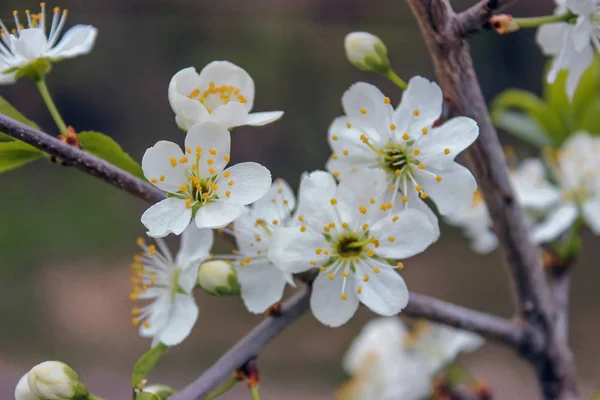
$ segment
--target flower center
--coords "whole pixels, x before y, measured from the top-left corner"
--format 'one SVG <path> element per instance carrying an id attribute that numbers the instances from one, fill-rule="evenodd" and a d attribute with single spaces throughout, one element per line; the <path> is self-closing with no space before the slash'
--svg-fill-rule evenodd
<path id="1" fill-rule="evenodd" d="M 383 148 L 379 153 L 380 155 L 380 165 L 387 173 L 393 176 L 400 175 L 409 164 L 414 163 L 418 164 L 418 161 L 411 156 L 403 145 L 390 141 Z"/>
<path id="2" fill-rule="evenodd" d="M 209 87 L 204 90 L 197 88 L 189 93 L 188 98 L 197 100 L 204 105 L 209 113 L 211 113 L 218 107 L 228 103 L 231 101 L 238 102 L 243 104 L 247 102 L 246 97 L 241 93 L 240 89 L 232 85 L 226 85 L 216 86 L 215 82 L 210 82 Z"/>
<path id="3" fill-rule="evenodd" d="M 343 258 L 349 259 L 353 259 L 359 257 L 369 242 L 368 240 L 368 235 L 364 235 L 361 239 L 358 234 L 352 232 L 350 233 L 342 233 L 337 239 L 334 247 L 338 255 Z"/>

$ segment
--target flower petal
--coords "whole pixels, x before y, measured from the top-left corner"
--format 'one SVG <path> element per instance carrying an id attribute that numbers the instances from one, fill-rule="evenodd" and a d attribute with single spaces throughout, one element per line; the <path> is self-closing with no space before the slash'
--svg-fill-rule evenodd
<path id="1" fill-rule="evenodd" d="M 195 216 L 195 221 L 198 228 L 210 228 L 215 229 L 224 227 L 240 216 L 244 210 L 244 206 L 220 200 L 203 206 L 198 209 Z"/>
<path id="2" fill-rule="evenodd" d="M 568 66 L 569 74 L 567 78 L 566 88 L 569 99 L 573 99 L 573 97 L 578 86 L 580 79 L 582 75 L 592 63 L 594 55 L 593 47 L 589 45 L 583 49 L 583 51 L 574 55 L 570 62 Z"/>
<path id="3" fill-rule="evenodd" d="M 200 82 L 198 74 L 194 67 L 188 67 L 176 73 L 171 79 L 168 90 L 168 96 L 171 107 L 176 115 L 176 122 L 181 129 L 187 131 L 195 124 L 209 119 L 210 116 L 205 106 L 199 101 L 188 97 L 193 91 L 200 88 Z"/>
<path id="4" fill-rule="evenodd" d="M 313 284 L 313 289 L 310 301 L 311 308 L 314 315 L 320 322 L 328 326 L 335 327 L 341 326 L 345 323 L 354 315 L 357 310 L 359 305 L 359 301 L 356 290 L 354 279 L 347 279 L 343 277 L 341 273 L 335 274 L 334 279 L 330 280 L 326 274 L 320 273 Z M 346 301 L 341 298 L 344 281 L 346 281 L 344 292 L 347 296 Z"/>
<path id="5" fill-rule="evenodd" d="M 380 243 L 379 247 L 373 249 L 377 255 L 384 258 L 401 259 L 407 258 L 424 251 L 428 246 L 432 244 L 436 237 L 434 228 L 428 219 L 422 212 L 412 209 L 407 209 L 399 213 L 386 217 L 375 224 L 370 231 Z"/>
<path id="6" fill-rule="evenodd" d="M 252 204 L 250 213 L 254 224 L 255 219 L 262 219 L 270 222 L 274 220 L 284 220 L 290 217 L 292 211 L 295 207 L 296 200 L 293 191 L 287 182 L 282 179 L 278 178 L 273 183 L 270 188 L 264 196 Z"/>
<path id="7" fill-rule="evenodd" d="M 561 206 L 548 215 L 545 220 L 534 228 L 532 234 L 534 242 L 538 243 L 542 243 L 550 241 L 556 238 L 567 230 L 574 222 L 577 216 L 577 210 L 574 204 L 569 203 Z"/>
<path id="8" fill-rule="evenodd" d="M 545 168 L 540 159 L 525 159 L 517 171 L 511 174 L 511 178 L 519 203 L 525 208 L 533 210 L 545 210 L 550 206 L 560 200 L 560 191 L 547 181 Z"/>
<path id="9" fill-rule="evenodd" d="M 557 23 L 545 24 L 539 27 L 536 34 L 536 40 L 544 55 L 551 56 L 555 56 L 562 52 L 564 37 L 567 31 L 568 24 L 563 22 Z"/>
<path id="10" fill-rule="evenodd" d="M 244 125 L 257 126 L 263 126 L 279 119 L 283 116 L 284 112 L 282 111 L 272 111 L 270 112 L 263 112 L 251 113 L 247 115 Z"/>
<path id="11" fill-rule="evenodd" d="M 323 265 L 330 257 L 322 253 L 316 255 L 315 250 L 319 248 L 328 248 L 328 243 L 324 236 L 308 231 L 303 232 L 297 227 L 280 228 L 274 231 L 270 241 L 268 256 L 271 262 L 286 273 L 299 273 L 314 267 L 311 260 L 316 262 L 316 265 Z"/>
<path id="12" fill-rule="evenodd" d="M 336 195 L 337 185 L 334 178 L 330 173 L 323 171 L 314 171 L 309 173 L 304 173 L 302 176 L 298 193 L 298 206 L 296 211 L 296 215 L 305 215 L 317 220 L 320 218 L 327 218 L 328 213 L 323 210 L 324 205 L 329 205 L 330 199 Z M 324 211 L 326 215 L 324 217 Z"/>
<path id="13" fill-rule="evenodd" d="M 184 200 L 176 198 L 167 198 L 147 209 L 141 217 L 141 221 L 148 230 L 147 235 L 153 237 L 164 237 L 171 233 L 178 235 L 182 233 L 189 224 L 192 214 L 192 210 L 187 208 Z"/>
<path id="14" fill-rule="evenodd" d="M 391 120 L 393 109 L 385 95 L 375 86 L 371 84 L 363 82 L 354 83 L 342 96 L 342 104 L 345 114 L 354 120 L 365 122 L 371 125 L 380 132 L 388 132 Z"/>
<path id="15" fill-rule="evenodd" d="M 219 181 L 218 194 L 220 198 L 226 198 L 228 202 L 235 204 L 246 205 L 256 201 L 265 195 L 271 185 L 271 175 L 268 169 L 258 163 L 250 162 L 240 163 L 228 168 L 222 175 Z M 230 192 L 228 197 L 226 192 Z"/>
<path id="16" fill-rule="evenodd" d="M 48 43 L 46 36 L 42 30 L 38 28 L 22 29 L 17 37 L 11 36 L 11 44 L 14 50 L 15 54 L 22 57 L 28 61 L 32 61 L 44 55 Z"/>
<path id="17" fill-rule="evenodd" d="M 160 331 L 158 338 L 160 342 L 168 346 L 173 346 L 180 343 L 190 334 L 199 314 L 199 310 L 195 302 L 193 297 L 180 293 L 176 293 L 169 313 L 167 325 Z"/>
<path id="18" fill-rule="evenodd" d="M 490 229 L 481 232 L 477 235 L 473 235 L 471 238 L 471 249 L 476 252 L 480 254 L 486 254 L 490 253 L 496 249 L 498 245 L 498 239 L 495 233 Z"/>
<path id="19" fill-rule="evenodd" d="M 450 120 L 439 127 L 433 128 L 426 135 L 421 134 L 412 147 L 420 149 L 420 154 L 419 159 L 428 166 L 440 168 L 445 166 L 452 162 L 457 155 L 473 143 L 477 139 L 479 132 L 479 128 L 477 124 L 473 119 L 466 117 L 457 117 Z"/>
<path id="20" fill-rule="evenodd" d="M 183 232 L 181 236 L 180 249 L 176 257 L 176 264 L 182 268 L 193 262 L 197 263 L 208 257 L 213 244 L 213 233 L 211 229 L 200 229 L 194 224 L 190 224 Z"/>
<path id="21" fill-rule="evenodd" d="M 90 53 L 95 43 L 98 31 L 95 27 L 88 25 L 75 25 L 66 32 L 58 44 L 48 51 L 46 55 L 50 58 L 56 59 L 65 58 L 70 58 Z"/>
<path id="22" fill-rule="evenodd" d="M 225 128 L 231 128 L 243 125 L 245 124 L 248 118 L 248 110 L 244 104 L 237 102 L 229 102 L 229 103 L 221 105 L 215 108 L 210 115 L 210 120 L 218 123 Z"/>
<path id="23" fill-rule="evenodd" d="M 434 230 L 434 242 L 438 240 L 440 235 L 439 223 L 438 219 L 436 215 L 426 202 L 422 200 L 417 192 L 409 189 L 407 194 L 408 200 L 407 204 L 409 208 L 419 211 L 425 215 L 431 224 Z M 399 208 L 395 205 L 392 211 L 396 212 Z"/>
<path id="24" fill-rule="evenodd" d="M 261 313 L 265 311 L 272 305 L 281 299 L 282 297 L 286 282 L 286 278 L 283 271 L 267 260 L 253 263 L 237 268 L 238 280 L 241 287 L 241 296 L 248 311 L 255 313 Z"/>
<path id="25" fill-rule="evenodd" d="M 209 177 L 219 173 L 224 169 L 228 162 L 230 153 L 231 139 L 230 133 L 226 128 L 215 122 L 211 121 L 205 121 L 192 126 L 186 136 L 185 141 L 186 152 L 189 159 L 188 166 L 196 162 L 197 152 L 198 148 L 201 148 L 199 163 L 200 175 L 203 178 Z"/>
<path id="26" fill-rule="evenodd" d="M 168 192 L 177 193 L 182 185 L 187 183 L 185 172 L 189 168 L 184 164 L 178 162 L 183 157 L 183 153 L 181 149 L 177 144 L 167 141 L 159 141 L 152 147 L 147 149 L 142 159 L 142 168 L 145 177 L 160 189 Z M 170 160 L 173 156 L 177 162 L 174 168 Z"/>
<path id="27" fill-rule="evenodd" d="M 599 235 L 600 233 L 600 198 L 596 197 L 582 204 L 582 211 L 586 224 L 594 234 Z"/>
<path id="28" fill-rule="evenodd" d="M 408 289 L 402 277 L 393 269 L 388 265 L 379 262 L 375 263 L 375 260 L 364 261 L 372 266 L 379 264 L 380 272 L 371 274 L 368 282 L 363 281 L 362 275 L 354 274 L 357 280 L 356 286 L 362 287 L 361 294 L 358 295 L 360 301 L 375 313 L 386 316 L 391 316 L 399 313 L 408 304 L 409 294 Z"/>
<path id="29" fill-rule="evenodd" d="M 393 121 L 396 125 L 398 132 L 404 132 L 408 130 L 412 133 L 421 134 L 422 129 L 431 127 L 436 120 L 440 117 L 442 110 L 443 96 L 440 87 L 434 82 L 428 80 L 420 76 L 415 76 L 409 80 L 407 90 L 403 92 L 402 100 L 395 112 L 393 117 Z"/>
<path id="30" fill-rule="evenodd" d="M 255 89 L 254 82 L 250 76 L 245 70 L 230 62 L 226 61 L 213 61 L 203 68 L 199 75 L 200 84 L 202 88 L 207 89 L 212 81 L 217 88 L 224 85 L 230 85 L 240 90 L 240 92 L 246 99 L 245 105 L 248 111 L 252 110 Z"/>

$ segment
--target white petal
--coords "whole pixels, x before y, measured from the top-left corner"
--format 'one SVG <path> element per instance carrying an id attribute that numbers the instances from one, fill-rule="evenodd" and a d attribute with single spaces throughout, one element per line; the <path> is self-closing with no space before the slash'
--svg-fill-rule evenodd
<path id="1" fill-rule="evenodd" d="M 271 175 L 268 169 L 258 163 L 250 162 L 243 162 L 235 165 L 227 169 L 223 174 L 219 181 L 218 194 L 220 198 L 225 198 L 228 202 L 242 205 L 246 205 L 256 201 L 265 195 L 271 185 Z M 229 197 L 225 196 L 228 190 L 230 193 Z M 229 176 L 225 178 L 227 172 Z"/>
<path id="2" fill-rule="evenodd" d="M 301 180 L 298 193 L 298 205 L 296 214 L 310 216 L 319 213 L 324 204 L 329 204 L 330 199 L 336 195 L 337 185 L 334 178 L 330 173 L 323 171 L 313 171 L 312 173 L 303 173 Z"/>
<path id="3" fill-rule="evenodd" d="M 536 243 L 542 243 L 550 241 L 556 238 L 567 230 L 574 222 L 577 216 L 577 208 L 572 204 L 565 204 L 550 213 L 543 222 L 535 227 L 532 233 L 533 239 Z"/>
<path id="4" fill-rule="evenodd" d="M 201 146 L 202 150 L 199 162 L 200 176 L 204 178 L 217 174 L 222 171 L 227 164 L 226 156 L 228 160 L 230 153 L 231 139 L 230 132 L 224 127 L 213 121 L 207 121 L 193 125 L 190 129 L 185 139 L 186 152 L 191 152 L 187 155 L 189 159 L 188 166 L 196 162 L 196 149 Z M 215 156 L 210 153 L 211 149 L 215 151 Z M 210 172 L 211 167 L 215 172 Z M 208 160 L 212 160 L 210 165 Z"/>
<path id="5" fill-rule="evenodd" d="M 172 304 L 170 294 L 168 290 L 164 288 L 160 288 L 158 292 L 158 296 L 154 296 L 150 298 L 156 297 L 156 300 L 149 305 L 148 316 L 146 320 L 149 324 L 141 324 L 139 328 L 139 335 L 146 338 L 158 336 L 161 330 L 168 324 L 168 320 Z M 151 288 L 146 292 L 141 294 L 146 294 L 152 290 L 158 288 Z M 146 299 L 141 296 L 140 299 Z"/>
<path id="6" fill-rule="evenodd" d="M 342 96 L 342 104 L 345 114 L 350 118 L 369 123 L 379 131 L 383 132 L 389 130 L 393 109 L 389 102 L 389 98 L 387 98 L 387 104 L 383 93 L 376 86 L 363 82 L 354 83 Z"/>
<path id="7" fill-rule="evenodd" d="M 180 71 L 173 76 L 170 82 L 168 90 L 168 96 L 171 107 L 175 114 L 177 123 L 180 128 L 187 131 L 196 123 L 208 120 L 210 116 L 205 106 L 199 101 L 188 97 L 194 90 L 199 89 L 200 82 L 198 74 L 194 67 L 189 67 Z"/>
<path id="8" fill-rule="evenodd" d="M 47 39 L 43 31 L 38 28 L 32 28 L 30 29 L 24 29 L 20 31 L 18 38 L 13 39 L 11 44 L 14 46 L 15 53 L 29 61 L 32 61 L 44 55 L 47 44 Z"/>
<path id="9" fill-rule="evenodd" d="M 345 323 L 354 315 L 358 308 L 359 304 L 354 279 L 347 279 L 343 277 L 341 273 L 337 273 L 333 280 L 329 280 L 327 274 L 320 273 L 313 284 L 313 289 L 310 301 L 311 308 L 314 315 L 320 322 L 328 326 L 337 327 Z M 346 301 L 341 298 L 344 280 L 346 280 L 345 292 L 347 296 Z"/>
<path id="10" fill-rule="evenodd" d="M 572 31 L 571 37 L 573 41 L 574 48 L 576 52 L 582 52 L 586 46 L 591 46 L 590 42 L 590 38 L 593 34 L 593 26 L 590 17 L 580 16 L 577 21 Z"/>
<path id="11" fill-rule="evenodd" d="M 181 236 L 180 249 L 176 257 L 176 263 L 178 266 L 183 268 L 192 262 L 198 262 L 208 257 L 213 244 L 213 233 L 211 229 L 199 229 L 196 225 L 192 223 L 184 230 Z"/>
<path id="12" fill-rule="evenodd" d="M 409 297 L 408 289 L 402 277 L 393 269 L 388 265 L 381 265 L 379 273 L 370 274 L 370 280 L 364 283 L 362 277 L 355 274 L 357 280 L 356 285 L 362 287 L 361 294 L 358 295 L 360 301 L 375 313 L 386 316 L 391 316 L 399 313 L 407 305 Z M 375 266 L 382 263 L 374 263 L 375 260 L 366 260 L 365 262 L 371 266 Z"/>
<path id="13" fill-rule="evenodd" d="M 543 53 L 548 56 L 556 56 L 562 51 L 564 37 L 567 31 L 567 23 L 560 22 L 560 23 L 545 24 L 538 28 L 536 35 L 536 41 L 541 48 Z"/>
<path id="14" fill-rule="evenodd" d="M 434 242 L 438 240 L 440 235 L 439 223 L 438 219 L 436 215 L 426 202 L 422 200 L 416 190 L 408 190 L 407 196 L 409 201 L 407 202 L 408 208 L 417 210 L 424 214 L 427 218 L 432 226 L 434 231 Z M 393 211 L 394 212 L 398 209 L 397 206 L 394 206 Z"/>
<path id="15" fill-rule="evenodd" d="M 182 342 L 190 333 L 197 319 L 199 312 L 198 308 L 192 296 L 179 293 L 176 293 L 174 299 L 168 318 L 168 322 L 164 328 L 159 334 L 158 339 L 164 344 L 168 346 L 173 346 Z"/>
<path id="16" fill-rule="evenodd" d="M 518 201 L 523 207 L 534 210 L 545 210 L 560 199 L 560 192 L 556 187 L 549 183 L 546 177 L 545 167 L 540 159 L 526 159 L 521 165 L 517 171 L 511 174 L 511 180 L 513 184 Z"/>
<path id="17" fill-rule="evenodd" d="M 214 110 L 213 110 L 210 116 L 210 120 L 218 123 L 225 128 L 230 128 L 239 126 L 245 124 L 248 118 L 248 110 L 244 104 L 236 102 L 231 102 L 219 106 Z"/>
<path id="18" fill-rule="evenodd" d="M 477 188 L 477 184 L 475 179 L 471 172 L 466 168 L 455 162 L 443 169 L 438 170 L 430 168 L 426 165 L 426 170 L 413 169 L 413 174 L 416 181 L 436 204 L 440 213 L 445 215 L 467 209 L 471 207 L 473 198 L 473 194 Z M 435 179 L 438 174 L 443 179 L 439 182 Z"/>
<path id="19" fill-rule="evenodd" d="M 14 83 L 16 80 L 16 72 L 9 73 L 5 74 L 1 73 L 4 70 L 10 68 L 7 66 L 3 66 L 0 61 L 0 86 L 1 85 L 5 85 Z"/>
<path id="20" fill-rule="evenodd" d="M 489 229 L 486 230 L 479 233 L 481 234 L 472 237 L 471 246 L 472 250 L 478 253 L 483 254 L 487 254 L 493 251 L 497 248 L 498 242 L 497 235 Z"/>
<path id="21" fill-rule="evenodd" d="M 582 211 L 586 224 L 595 235 L 600 235 L 600 198 L 596 197 L 596 198 L 590 200 L 583 203 L 582 207 Z"/>
<path id="22" fill-rule="evenodd" d="M 152 147 L 146 150 L 142 159 L 142 168 L 145 177 L 160 189 L 168 192 L 175 193 L 179 191 L 181 185 L 187 184 L 186 173 L 188 166 L 178 162 L 184 156 L 181 149 L 177 144 L 167 141 L 160 141 Z M 171 156 L 176 159 L 177 165 L 173 167 L 170 160 Z M 164 181 L 159 178 L 164 177 Z"/>
<path id="23" fill-rule="evenodd" d="M 31 389 L 27 381 L 28 374 L 27 373 L 21 377 L 16 386 L 14 394 L 15 400 L 40 400 Z"/>
<path id="24" fill-rule="evenodd" d="M 270 262 L 266 261 L 264 262 L 253 262 L 242 267 L 237 268 L 238 280 L 241 287 L 241 296 L 248 311 L 255 313 L 261 313 L 265 311 L 273 304 L 281 300 L 286 282 L 284 272 Z"/>
<path id="25" fill-rule="evenodd" d="M 240 216 L 244 209 L 243 205 L 235 204 L 220 200 L 203 206 L 198 209 L 195 216 L 195 221 L 198 228 L 210 228 L 215 229 L 224 227 Z"/>
<path id="26" fill-rule="evenodd" d="M 95 43 L 98 31 L 95 27 L 88 25 L 75 25 L 66 32 L 58 44 L 45 54 L 50 58 L 70 58 L 90 53 Z"/>
<path id="27" fill-rule="evenodd" d="M 252 113 L 248 114 L 244 123 L 245 125 L 258 126 L 263 126 L 279 119 L 284 115 L 283 111 L 272 111 L 270 112 L 262 112 Z"/>
<path id="28" fill-rule="evenodd" d="M 178 278 L 178 284 L 181 289 L 187 294 L 191 294 L 193 289 L 196 285 L 198 278 L 198 272 L 201 261 L 192 261 L 185 266 L 181 268 Z"/>
<path id="29" fill-rule="evenodd" d="M 583 73 L 591 64 L 593 60 L 594 55 L 593 46 L 589 45 L 584 48 L 582 52 L 576 54 L 571 60 L 568 66 L 569 72 L 566 85 L 567 93 L 570 99 L 572 99 L 579 83 L 579 81 Z"/>
<path id="30" fill-rule="evenodd" d="M 314 267 L 310 261 L 315 260 L 318 266 L 322 265 L 330 258 L 322 253 L 317 255 L 314 251 L 319 248 L 329 248 L 328 243 L 323 235 L 312 233 L 309 231 L 301 232 L 299 227 L 280 228 L 276 230 L 270 240 L 268 257 L 276 266 L 285 272 L 292 273 L 299 273 Z"/>
<path id="31" fill-rule="evenodd" d="M 177 198 L 167 198 L 147 209 L 141 217 L 141 221 L 148 230 L 147 234 L 152 237 L 164 237 L 171 233 L 178 235 L 182 233 L 189 224 L 193 210 L 186 208 L 185 201 Z"/>
<path id="32" fill-rule="evenodd" d="M 408 83 L 408 88 L 403 94 L 401 102 L 394 114 L 393 120 L 396 125 L 398 133 L 406 131 L 410 127 L 411 132 L 419 132 L 425 127 L 429 128 L 440 117 L 442 110 L 443 97 L 441 89 L 436 83 L 419 76 L 414 76 Z"/>
<path id="33" fill-rule="evenodd" d="M 373 249 L 378 256 L 385 258 L 402 259 L 410 257 L 423 251 L 432 244 L 436 237 L 435 230 L 425 215 L 419 211 L 412 209 L 407 209 L 395 215 L 391 215 L 377 222 L 370 231 L 380 243 L 379 247 Z M 398 217 L 396 222 L 392 222 L 395 217 Z M 393 238 L 393 241 L 388 239 Z"/>
<path id="34" fill-rule="evenodd" d="M 293 191 L 287 182 L 281 179 L 276 179 L 273 183 L 270 188 L 264 196 L 252 204 L 251 213 L 253 222 L 257 219 L 262 219 L 270 222 L 276 219 L 276 220 L 285 219 L 290 216 L 291 212 L 295 207 L 296 200 Z"/>
<path id="35" fill-rule="evenodd" d="M 207 88 L 212 81 L 216 87 L 224 85 L 231 85 L 240 90 L 240 92 L 247 100 L 245 104 L 248 111 L 252 109 L 254 98 L 254 82 L 248 73 L 237 65 L 227 61 L 213 61 L 203 68 L 199 75 L 199 79 L 202 87 Z"/>
<path id="36" fill-rule="evenodd" d="M 420 149 L 420 154 L 419 159 L 428 166 L 437 167 L 442 167 L 447 165 L 454 160 L 457 155 L 473 143 L 477 139 L 479 132 L 479 128 L 477 124 L 473 119 L 466 117 L 457 117 L 450 120 L 439 127 L 433 128 L 425 135 L 420 132 L 418 138 L 412 147 Z M 450 154 L 445 154 L 447 148 Z"/>

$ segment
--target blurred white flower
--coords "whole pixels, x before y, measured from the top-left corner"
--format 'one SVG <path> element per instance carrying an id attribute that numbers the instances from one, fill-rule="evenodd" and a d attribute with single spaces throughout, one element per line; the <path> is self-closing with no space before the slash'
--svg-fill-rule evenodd
<path id="1" fill-rule="evenodd" d="M 15 400 L 41 400 L 31 389 L 27 381 L 27 373 L 20 378 L 15 388 L 14 397 L 15 395 Z"/>
<path id="2" fill-rule="evenodd" d="M 179 252 L 174 260 L 163 239 L 156 239 L 157 249 L 155 245 L 147 245 L 142 238 L 138 238 L 138 245 L 142 248 L 142 252 L 134 257 L 134 261 L 131 266 L 131 283 L 134 289 L 130 295 L 131 301 L 144 300 L 151 300 L 151 303 L 140 308 L 136 306 L 132 308 L 133 324 L 140 327 L 139 332 L 142 337 L 153 337 L 152 348 L 160 342 L 166 345 L 171 346 L 181 343 L 190 333 L 197 319 L 199 311 L 191 292 L 196 283 L 199 264 L 209 258 L 209 253 L 213 243 L 213 234 L 211 229 L 199 229 L 193 224 L 189 224 L 188 228 L 182 233 Z"/>
<path id="3" fill-rule="evenodd" d="M 389 101 L 375 86 L 362 82 L 354 84 L 342 97 L 342 103 L 346 116 L 336 118 L 329 129 L 329 141 L 333 154 L 327 164 L 327 169 L 342 181 L 353 178 L 354 173 L 367 169 L 384 171 L 387 177 L 388 189 L 394 192 L 400 191 L 400 197 L 407 207 L 416 208 L 428 213 L 432 222 L 436 220 L 422 200 L 429 197 L 435 202 L 441 214 L 446 215 L 471 208 L 473 194 L 477 187 L 475 179 L 469 170 L 454 161 L 456 156 L 476 140 L 479 130 L 475 121 L 466 117 L 456 117 L 438 127 L 434 126 L 442 111 L 443 96 L 438 84 L 417 76 L 410 80 L 399 106 L 395 111 Z"/>
<path id="4" fill-rule="evenodd" d="M 84 399 L 88 397 L 89 393 L 86 387 L 80 381 L 76 372 L 67 365 L 58 361 L 47 361 L 33 367 L 27 374 L 27 383 L 32 392 L 39 398 L 45 400 L 70 400 L 74 398 L 80 398 Z"/>
<path id="5" fill-rule="evenodd" d="M 597 51 L 600 51 L 600 9 L 596 0 L 563 0 L 556 3 L 555 14 L 564 14 L 570 10 L 578 16 L 575 24 L 568 22 L 559 22 L 542 25 L 537 31 L 537 41 L 545 55 L 553 57 L 552 65 L 546 78 L 550 84 L 554 82 L 560 70 L 564 69 L 568 70 L 566 88 L 568 96 L 572 99 L 582 73 L 589 67 L 593 60 L 595 46 Z"/>
<path id="6" fill-rule="evenodd" d="M 390 68 L 389 60 L 387 54 L 387 48 L 380 38 L 368 32 L 353 32 L 345 36 L 344 45 L 346 55 L 349 61 L 358 68 L 362 70 L 371 71 L 379 73 L 386 73 Z"/>
<path id="7" fill-rule="evenodd" d="M 169 194 L 168 198 L 149 208 L 142 216 L 141 220 L 148 230 L 148 235 L 154 237 L 162 237 L 171 233 L 180 234 L 188 225 L 192 217 L 199 228 L 217 228 L 225 226 L 242 214 L 244 206 L 261 198 L 267 191 L 271 184 L 270 172 L 259 164 L 251 162 L 241 163 L 225 169 L 230 160 L 230 146 L 231 138 L 228 130 L 215 122 L 206 121 L 193 126 L 186 135 L 184 152 L 177 144 L 166 141 L 160 141 L 145 152 L 142 161 L 142 169 L 147 179 L 153 184 Z"/>
<path id="8" fill-rule="evenodd" d="M 342 365 L 345 371 L 352 377 L 336 394 L 336 400 L 418 400 L 429 397 L 433 390 L 433 377 L 442 367 L 451 362 L 462 352 L 473 351 L 484 342 L 478 335 L 435 324 L 417 322 L 410 332 L 398 317 L 374 319 L 367 324 L 351 345 L 344 357 Z"/>
<path id="9" fill-rule="evenodd" d="M 217 296 L 224 295 L 240 295 L 240 289 L 235 268 L 231 264 L 230 262 L 222 260 L 210 260 L 201 264 L 198 270 L 198 283 L 203 289 L 212 294 Z"/>
<path id="10" fill-rule="evenodd" d="M 58 40 L 65 25 L 68 13 L 66 9 L 62 11 L 56 6 L 53 11 L 53 17 L 49 27 L 46 23 L 45 12 L 45 3 L 41 3 L 41 10 L 39 14 L 33 14 L 26 10 L 27 28 L 24 28 L 17 11 L 13 12 L 15 28 L 10 32 L 0 19 L 0 84 L 6 84 L 11 83 L 24 74 L 28 75 L 27 67 L 38 68 L 32 64 L 39 60 L 46 60 L 52 62 L 60 61 L 65 58 L 71 58 L 89 53 L 93 48 L 97 34 L 97 29 L 88 25 L 75 25 L 66 32 L 59 43 Z"/>
<path id="11" fill-rule="evenodd" d="M 317 171 L 303 176 L 300 186 L 296 216 L 297 226 L 281 228 L 274 232 L 268 258 L 286 273 L 299 273 L 316 267 L 320 272 L 314 283 L 311 298 L 311 309 L 316 318 L 328 326 L 341 326 L 353 316 L 361 302 L 375 312 L 384 315 L 393 315 L 399 312 L 406 306 L 408 299 L 408 290 L 402 278 L 394 269 L 403 267 L 403 263 L 392 260 L 403 259 L 422 252 L 436 239 L 434 228 L 425 215 L 415 210 L 407 210 L 391 214 L 392 203 L 379 203 L 377 193 L 385 194 L 385 179 L 359 179 L 343 182 L 338 186 L 331 174 L 321 171 Z M 372 201 L 361 202 L 363 193 L 373 193 Z"/>
<path id="12" fill-rule="evenodd" d="M 236 239 L 237 248 L 232 255 L 217 256 L 231 261 L 236 268 L 238 280 L 241 287 L 241 296 L 247 309 L 253 313 L 262 313 L 275 303 L 281 300 L 286 283 L 294 284 L 292 275 L 275 266 L 268 258 L 269 249 L 272 243 L 272 237 L 278 230 L 290 224 L 292 211 L 295 207 L 295 196 L 289 185 L 281 179 L 276 179 L 266 195 L 252 205 L 237 219 L 233 223 L 233 229 L 225 228 L 224 230 Z"/>
<path id="13" fill-rule="evenodd" d="M 179 127 L 187 132 L 194 124 L 208 120 L 217 122 L 226 128 L 230 128 L 243 125 L 261 126 L 277 120 L 283 115 L 282 111 L 250 113 L 253 106 L 255 89 L 253 80 L 245 70 L 227 61 L 214 61 L 209 64 L 199 73 L 192 67 L 185 68 L 173 76 L 169 85 L 168 94 L 171 106 L 176 116 L 176 121 Z"/>

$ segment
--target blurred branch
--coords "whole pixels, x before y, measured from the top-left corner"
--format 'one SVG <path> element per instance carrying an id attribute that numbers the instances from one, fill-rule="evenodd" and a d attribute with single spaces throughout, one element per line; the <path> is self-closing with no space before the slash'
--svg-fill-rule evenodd
<path id="1" fill-rule="evenodd" d="M 480 128 L 479 138 L 466 152 L 472 172 L 476 177 L 493 220 L 495 230 L 503 249 L 515 288 L 519 315 L 533 327 L 543 333 L 545 345 L 541 352 L 525 348 L 521 349 L 523 354 L 534 366 L 545 399 L 579 399 L 575 378 L 575 368 L 570 346 L 558 332 L 552 298 L 542 266 L 539 249 L 531 242 L 523 213 L 516 201 L 510 182 L 504 156 L 496 132 L 489 119 L 484 99 L 475 73 L 462 26 L 476 18 L 457 15 L 452 9 L 448 0 L 407 0 L 417 20 L 434 63 L 435 69 L 451 115 L 465 115 L 476 120 Z M 478 14 L 471 10 L 465 16 L 480 15 L 479 23 L 490 9 L 497 8 L 500 2 L 481 4 L 482 12 Z"/>
<path id="2" fill-rule="evenodd" d="M 465 37 L 469 35 L 485 29 L 489 29 L 489 21 L 494 13 L 516 2 L 518 0 L 482 0 L 468 9 L 456 15 L 456 19 L 455 24 L 460 36 Z"/>
<path id="3" fill-rule="evenodd" d="M 154 186 L 137 178 L 105 161 L 59 140 L 51 135 L 44 133 L 0 113 L 0 131 L 29 144 L 43 151 L 64 161 L 69 165 L 84 171 L 147 201 L 155 203 L 164 199 L 166 195 Z"/>

